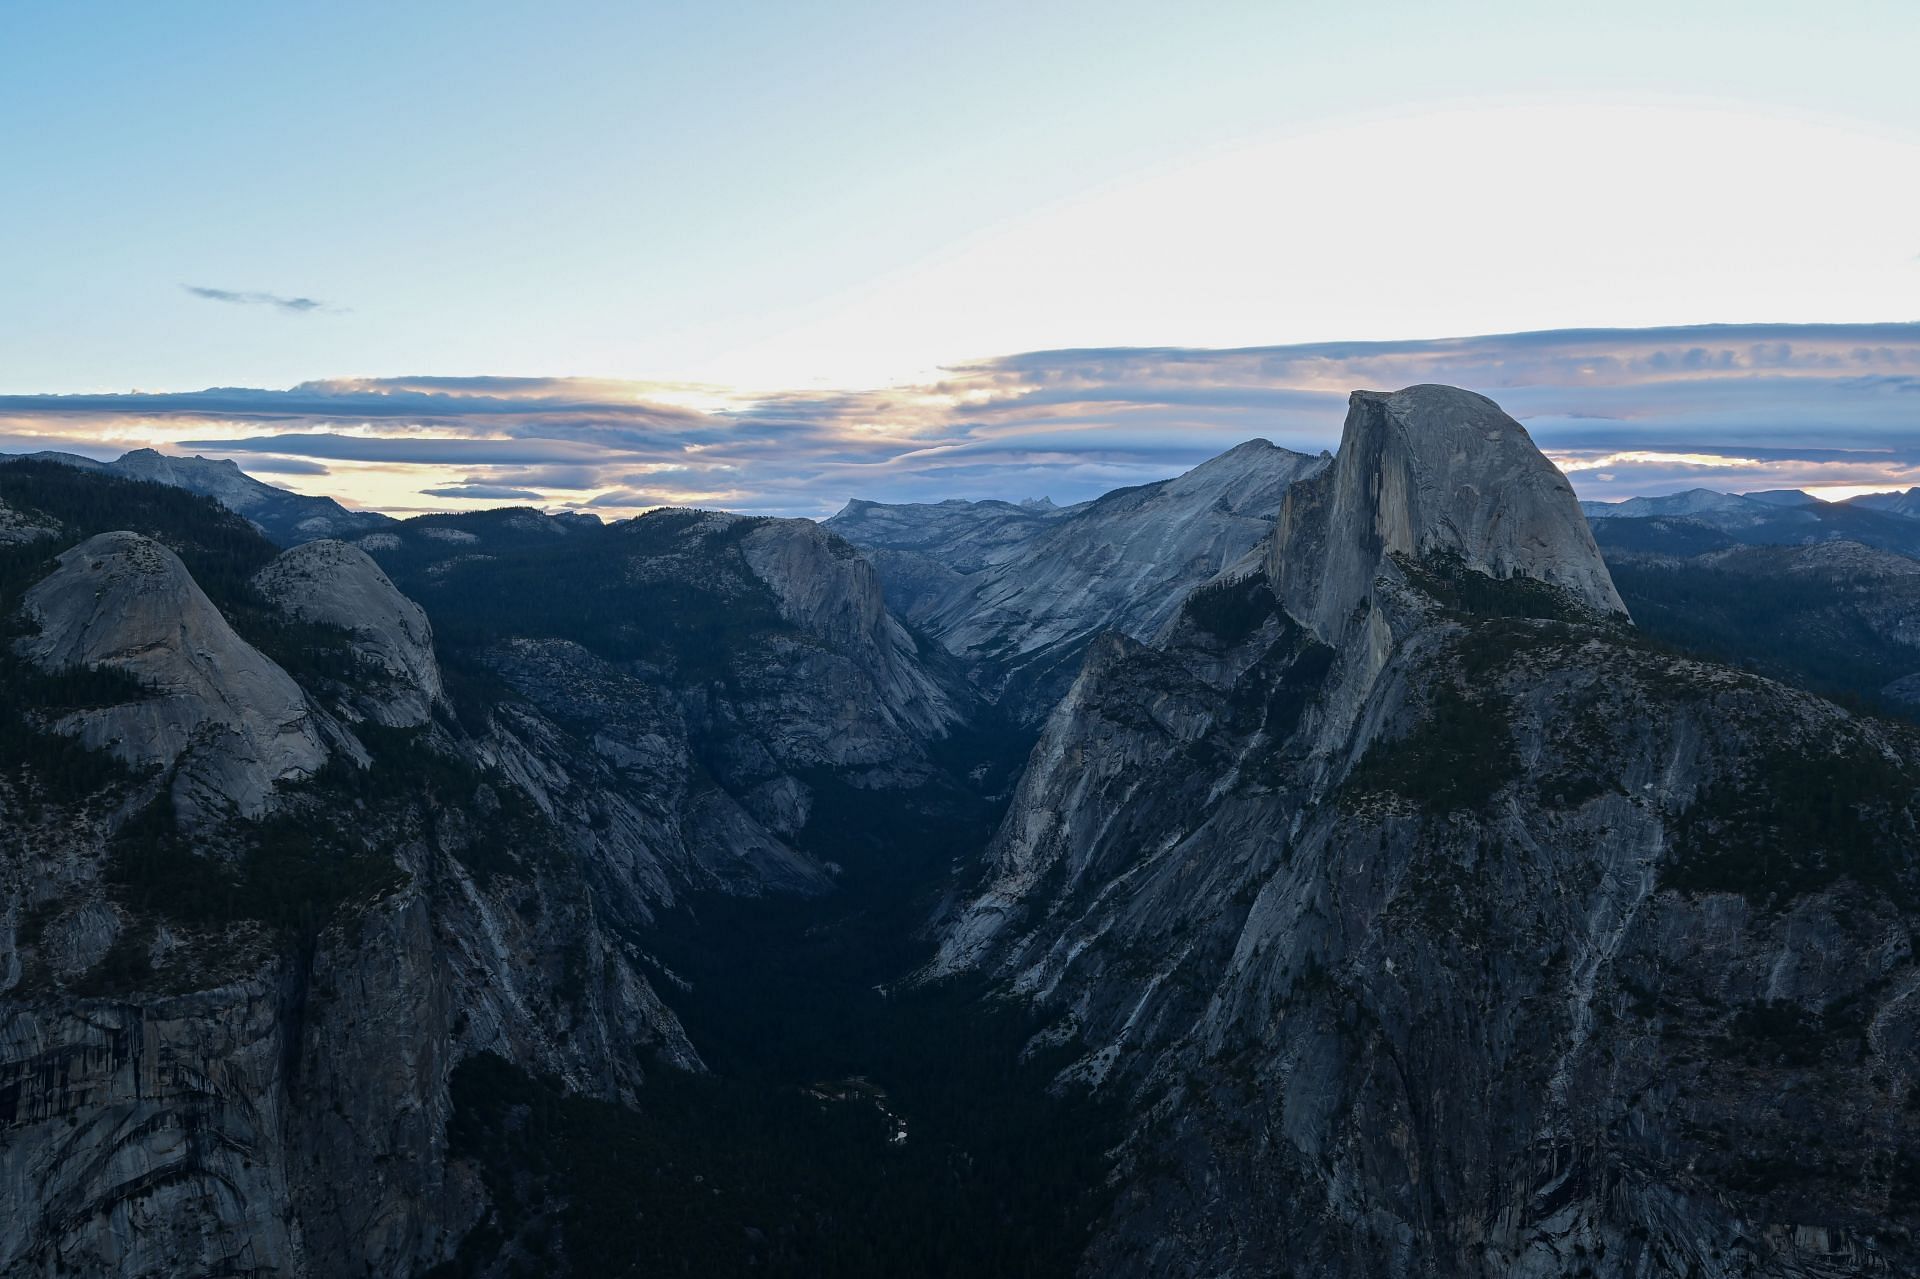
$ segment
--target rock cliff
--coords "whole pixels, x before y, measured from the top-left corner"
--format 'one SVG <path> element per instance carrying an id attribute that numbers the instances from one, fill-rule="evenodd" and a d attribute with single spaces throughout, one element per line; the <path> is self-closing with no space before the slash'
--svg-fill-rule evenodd
<path id="1" fill-rule="evenodd" d="M 388 727 L 417 727 L 426 723 L 442 693 L 442 677 L 433 650 L 432 628 L 421 606 L 403 596 L 364 550 L 329 539 L 310 542 L 281 554 L 255 577 L 254 586 L 272 603 L 300 621 L 333 627 L 351 634 L 353 652 L 372 668 L 375 679 L 352 682 L 356 710 Z"/>
<path id="2" fill-rule="evenodd" d="M 1039 510 L 994 502 L 903 508 L 854 503 L 827 525 L 875 554 L 883 576 L 908 583 L 906 619 L 938 640 L 970 669 L 982 690 L 1022 719 L 1038 722 L 1066 689 L 1091 637 L 1109 629 L 1146 640 L 1168 621 L 1187 592 L 1239 559 L 1268 534 L 1282 497 L 1294 481 L 1319 469 L 1325 462 L 1254 439 L 1170 480 L 1114 492 L 1082 506 Z"/>
<path id="3" fill-rule="evenodd" d="M 1119 1195 L 1085 1262 L 1088 1274 L 1546 1275 L 1893 1275 L 1920 1263 L 1915 1241 L 1916 960 L 1920 743 L 1908 728 L 1862 719 L 1777 683 L 1648 648 L 1617 614 L 1618 600 L 1568 490 L 1490 402 L 1441 387 L 1356 397 L 1334 468 L 1293 488 L 1263 566 L 1197 591 L 1155 645 L 1102 641 L 1046 726 L 976 891 L 949 918 L 929 979 L 976 973 L 1055 1023 L 1037 1042 L 1080 1046 L 1060 1085 L 1092 1087 L 1142 1117 L 1124 1153 Z"/>
<path id="4" fill-rule="evenodd" d="M 27 592 L 22 609 L 39 632 L 16 642 L 20 653 L 50 671 L 107 667 L 123 672 L 150 691 L 120 704 L 72 712 L 56 726 L 91 748 L 104 748 L 134 767 L 159 767 L 169 771 L 175 808 L 190 821 L 210 821 L 228 805 L 247 818 L 264 813 L 276 782 L 305 778 L 316 772 L 328 756 L 303 691 L 284 671 L 239 637 L 169 549 L 137 533 L 102 533 L 59 555 L 57 570 Z"/>

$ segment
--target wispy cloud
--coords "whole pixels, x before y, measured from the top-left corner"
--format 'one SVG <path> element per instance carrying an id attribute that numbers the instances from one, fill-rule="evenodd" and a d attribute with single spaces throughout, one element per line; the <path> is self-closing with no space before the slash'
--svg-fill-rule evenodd
<path id="1" fill-rule="evenodd" d="M 181 288 L 199 298 L 228 304 L 266 306 L 293 313 L 305 313 L 326 309 L 327 303 L 304 296 L 284 296 L 264 291 L 236 291 L 197 285 L 185 284 Z"/>
<path id="2" fill-rule="evenodd" d="M 291 457 L 260 456 L 247 458 L 244 469 L 258 473 L 289 476 L 326 476 L 332 473 L 328 467 L 319 463 Z"/>
<path id="3" fill-rule="evenodd" d="M 952 367 L 931 383 L 839 392 L 738 392 L 726 388 L 586 379 L 435 377 L 315 380 L 284 390 L 221 388 L 192 393 L 0 397 L 0 437 L 86 452 L 142 445 L 231 456 L 290 475 L 305 465 L 333 472 L 306 487 L 397 509 L 417 505 L 422 494 L 450 508 L 504 500 L 625 510 L 659 504 L 697 504 L 782 514 L 824 515 L 852 497 L 902 501 L 1049 495 L 1062 503 L 1170 475 L 1254 436 L 1310 453 L 1336 444 L 1349 390 L 1445 381 L 1486 392 L 1522 420 L 1545 450 L 1563 462 L 1584 497 L 1618 497 L 1698 486 L 1748 488 L 1920 483 L 1920 323 L 1561 331 L 1420 342 L 1338 343 L 1225 350 L 1106 348 L 1033 352 Z"/>
<path id="4" fill-rule="evenodd" d="M 428 496 L 496 501 L 544 501 L 543 495 L 536 491 L 508 486 L 468 483 L 429 488 L 418 490 L 424 495 Z"/>

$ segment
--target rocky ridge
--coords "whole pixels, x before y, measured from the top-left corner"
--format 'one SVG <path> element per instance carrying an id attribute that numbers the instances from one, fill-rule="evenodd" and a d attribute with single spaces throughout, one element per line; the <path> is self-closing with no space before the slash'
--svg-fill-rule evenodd
<path id="1" fill-rule="evenodd" d="M 17 550 L 27 635 L 16 658 L 49 679 L 107 680 L 109 705 L 60 709 L 77 695 L 50 684 L 44 726 L 165 772 L 114 771 L 70 795 L 29 744 L 23 767 L 0 778 L 0 952 L 0 1269 L 95 1274 L 413 1274 L 449 1257 L 491 1209 L 473 1168 L 448 1157 L 449 1078 L 457 1062 L 485 1053 L 579 1095 L 632 1103 L 655 1069 L 701 1070 L 702 1058 L 655 987 L 685 995 L 645 940 L 654 914 L 690 891 L 822 893 L 829 872 L 773 831 L 804 826 L 808 792 L 780 768 L 805 768 L 812 788 L 843 764 L 869 787 L 927 774 L 919 740 L 955 716 L 942 685 L 914 663 L 913 641 L 884 610 L 870 567 L 816 527 L 704 517 L 607 544 L 632 584 L 702 585 L 764 618 L 749 677 L 798 724 L 772 777 L 735 791 L 712 783 L 699 760 L 767 751 L 725 732 L 747 710 L 684 678 L 697 651 L 643 648 L 665 668 L 553 636 L 500 636 L 459 652 L 464 680 L 498 680 L 481 702 L 453 703 L 426 615 L 362 549 L 323 540 L 277 555 L 208 505 L 88 473 L 49 480 L 12 468 L 7 484 L 56 541 Z M 422 582 L 461 581 L 472 566 L 567 537 L 617 536 L 595 523 L 512 516 L 461 541 L 422 536 L 425 560 L 398 558 Z M 155 533 L 85 530 L 112 511 Z"/>
<path id="2" fill-rule="evenodd" d="M 352 635 L 352 651 L 378 676 L 373 680 L 354 680 L 349 701 L 355 711 L 388 727 L 403 728 L 424 726 L 442 695 L 442 677 L 434 652 L 431 626 L 424 610 L 401 594 L 366 552 L 336 540 L 324 539 L 303 544 L 280 555 L 253 578 L 254 587 L 276 607 L 300 621 L 336 628 Z"/>
<path id="3" fill-rule="evenodd" d="M 161 484 L 209 497 L 250 521 L 276 543 L 289 546 L 317 539 L 352 535 L 392 523 L 391 517 L 377 512 L 348 509 L 330 498 L 305 496 L 260 481 L 244 473 L 233 461 L 163 454 L 153 449 L 138 449 L 109 462 L 54 451 L 0 457 L 0 463 L 28 459 L 52 461 L 67 466 Z"/>
<path id="4" fill-rule="evenodd" d="M 137 533 L 113 532 L 98 535 L 59 555 L 56 570 L 26 593 L 22 608 L 39 632 L 17 642 L 18 651 L 42 668 L 54 671 L 106 667 L 122 672 L 147 690 L 125 703 L 70 713 L 53 726 L 93 749 L 107 749 L 130 766 L 167 769 L 174 807 L 189 824 L 209 823 L 230 807 L 246 818 L 264 814 L 275 783 L 309 777 L 326 761 L 327 752 L 307 697 L 286 673 L 239 637 L 169 549 Z"/>
<path id="5" fill-rule="evenodd" d="M 1909 730 L 1864 720 L 1767 680 L 1647 649 L 1617 615 L 1618 599 L 1565 484 L 1491 402 L 1439 387 L 1356 397 L 1335 467 L 1291 491 L 1264 565 L 1196 592 L 1154 646 L 1104 639 L 1047 726 L 991 851 L 986 879 L 946 923 L 929 979 L 976 973 L 1055 1023 L 1040 1041 L 1081 1045 L 1060 1083 L 1114 1094 L 1143 1119 L 1123 1158 L 1120 1193 L 1085 1262 L 1089 1274 L 1270 1274 L 1276 1257 L 1321 1275 L 1814 1275 L 1900 1272 L 1916 1262 L 1913 1136 L 1916 861 L 1912 841 L 1920 749 Z M 1805 785 L 1849 797 L 1812 825 L 1790 814 Z M 1809 1154 L 1842 1132 L 1839 1158 Z"/>
<path id="6" fill-rule="evenodd" d="M 911 583 L 903 598 L 905 619 L 937 640 L 967 666 L 984 693 L 1027 721 L 1039 721 L 1069 685 L 1088 641 L 1107 629 L 1142 639 L 1150 637 L 1176 612 L 1185 593 L 1236 561 L 1265 537 L 1287 486 L 1326 462 L 1254 439 L 1170 480 L 1115 492 L 1082 506 L 1017 516 L 1000 504 L 963 504 L 962 509 L 937 508 L 942 518 L 931 523 L 913 518 L 922 508 L 852 505 L 826 525 L 876 556 L 882 576 Z M 929 536 L 964 520 L 980 532 L 970 536 Z"/>

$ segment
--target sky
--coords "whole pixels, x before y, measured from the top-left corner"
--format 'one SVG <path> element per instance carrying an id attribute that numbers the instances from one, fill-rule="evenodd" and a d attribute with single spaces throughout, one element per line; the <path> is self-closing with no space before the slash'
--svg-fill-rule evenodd
<path id="1" fill-rule="evenodd" d="M 1311 450 L 1335 443 L 1346 389 L 1446 379 L 1489 393 L 1518 415 L 1588 496 L 1791 485 L 1835 493 L 1920 482 L 1920 336 L 1920 96 L 1910 89 L 1920 5 L 1763 3 L 945 4 L 114 3 L 0 3 L 0 448 L 60 447 L 103 456 L 134 445 L 234 457 L 274 482 L 400 513 L 518 501 L 624 513 L 663 501 L 822 515 L 848 498 L 1079 497 L 1173 472 L 1252 435 Z"/>

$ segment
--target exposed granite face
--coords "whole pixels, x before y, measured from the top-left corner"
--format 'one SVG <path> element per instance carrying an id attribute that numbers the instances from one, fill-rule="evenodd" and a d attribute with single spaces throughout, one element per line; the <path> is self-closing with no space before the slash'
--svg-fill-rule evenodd
<path id="1" fill-rule="evenodd" d="M 1458 556 L 1467 568 L 1498 579 L 1524 575 L 1568 590 L 1602 613 L 1625 612 L 1565 478 L 1535 448 L 1524 429 L 1487 398 L 1452 387 L 1418 386 L 1394 393 L 1354 392 L 1336 462 L 1312 482 L 1289 489 L 1267 554 L 1266 575 L 1283 607 L 1325 642 L 1339 644 L 1369 599 L 1379 563 L 1389 556 Z"/>
<path id="2" fill-rule="evenodd" d="M 954 696 L 927 671 L 914 640 L 888 610 L 874 567 L 845 541 L 807 520 L 759 521 L 740 542 L 749 569 L 773 591 L 782 617 L 824 645 L 874 685 L 876 697 L 862 700 L 880 710 L 908 740 L 938 738 L 962 717 Z M 842 741 L 854 727 L 842 714 L 833 729 Z"/>
<path id="3" fill-rule="evenodd" d="M 255 980 L 234 987 L 150 1002 L 98 1001 L 83 1011 L 7 1004 L 0 1014 L 0 1083 L 5 1131 L 0 1143 L 0 1264 L 11 1274 L 78 1274 L 135 1276 L 299 1273 L 298 1231 L 288 1217 L 289 1171 L 282 1153 L 283 1095 L 273 1084 L 281 1067 L 280 1003 L 271 983 Z"/>
<path id="4" fill-rule="evenodd" d="M 476 738 L 445 716 L 363 745 L 336 724 L 325 729 L 340 749 L 325 773 L 308 695 L 285 671 L 243 642 L 171 551 L 137 534 L 108 532 L 79 543 L 23 599 L 38 632 L 21 640 L 22 655 L 50 670 L 106 663 L 155 687 L 149 699 L 79 714 L 55 727 L 97 737 L 131 762 L 171 765 L 171 772 L 103 781 L 95 794 L 64 800 L 28 773 L 0 778 L 0 1274 L 349 1276 L 416 1273 L 445 1258 L 486 1207 L 482 1189 L 446 1157 L 447 1075 L 463 1056 L 488 1051 L 596 1097 L 630 1099 L 653 1069 L 702 1069 L 700 1058 L 653 985 L 666 971 L 634 941 L 636 923 L 675 889 L 708 881 L 672 823 L 584 816 L 600 777 L 572 778 L 578 744 L 532 709 Z M 258 585 L 304 621 L 347 626 L 365 658 L 323 693 L 362 706 L 405 683 L 422 699 L 439 681 L 423 619 L 360 552 L 323 545 L 275 562 Z M 609 729 L 608 752 L 645 779 L 605 790 L 613 806 L 688 762 L 677 746 L 648 773 L 644 735 L 626 723 Z M 293 734 L 300 768 L 261 766 Z M 142 811 L 171 791 L 171 818 Z"/>
<path id="5" fill-rule="evenodd" d="M 639 954 L 608 931 L 572 869 L 480 877 L 462 863 L 466 822 L 412 812 L 370 842 L 394 849 L 396 884 L 342 921 L 291 947 L 244 923 L 204 933 L 163 923 L 148 945 L 160 961 L 149 976 L 108 997 L 75 994 L 86 986 L 46 977 L 42 943 L 27 948 L 28 984 L 0 999 L 0 1267 L 7 1273 L 155 1275 L 416 1273 L 446 1256 L 485 1207 L 482 1190 L 445 1159 L 448 1073 L 464 1055 L 490 1050 L 595 1096 L 631 1097 L 649 1068 L 700 1069 L 699 1057 L 653 990 Z M 98 881 L 67 885 L 65 900 L 101 901 Z M 131 933 L 151 924 L 115 905 L 115 929 Z"/>
<path id="6" fill-rule="evenodd" d="M 1254 439 L 1168 481 L 1122 490 L 1062 512 L 1017 515 L 1003 503 L 892 507 L 853 503 L 828 525 L 864 548 L 873 549 L 891 592 L 904 583 L 907 620 L 933 636 L 968 666 L 982 690 L 1026 721 L 1038 722 L 1064 693 L 1091 637 L 1109 629 L 1146 640 L 1164 626 L 1188 591 L 1231 565 L 1265 538 L 1288 487 L 1326 462 Z M 929 536 L 960 524 L 952 537 Z"/>
<path id="7" fill-rule="evenodd" d="M 703 783 L 698 774 L 702 750 L 693 739 L 686 714 L 671 691 L 635 676 L 568 641 L 526 639 L 507 643 L 489 654 L 489 663 L 524 700 L 505 704 L 494 715 L 494 730 L 478 747 L 489 762 L 507 774 L 588 853 L 586 863 L 607 886 L 607 906 L 643 920 L 690 888 L 753 894 L 766 891 L 820 893 L 832 885 L 827 870 L 786 842 L 806 819 L 807 790 L 762 753 L 758 771 L 733 777 L 734 790 Z"/>
<path id="8" fill-rule="evenodd" d="M 1912 735 L 1759 678 L 1654 652 L 1604 613 L 1615 600 L 1590 541 L 1560 536 L 1578 517 L 1571 496 L 1538 479 L 1474 401 L 1440 396 L 1441 457 L 1405 436 L 1435 422 L 1414 392 L 1356 405 L 1347 438 L 1374 473 L 1335 472 L 1296 489 L 1268 562 L 1286 565 L 1277 585 L 1261 569 L 1198 594 L 1155 646 L 1103 641 L 1050 721 L 992 850 L 986 882 L 948 921 L 930 979 L 971 971 L 1056 1018 L 1051 1038 L 1085 1046 L 1062 1079 L 1116 1094 L 1143 1117 L 1125 1155 L 1120 1193 L 1085 1262 L 1087 1274 L 1404 1276 L 1893 1275 L 1920 1267 L 1914 1152 L 1920 1149 L 1920 969 L 1914 954 L 1920 745 Z M 1830 826 L 1795 829 L 1798 787 L 1849 795 Z M 1517 475 L 1518 512 L 1482 498 L 1480 474 Z"/>
<path id="9" fill-rule="evenodd" d="M 432 627 L 420 606 L 402 595 L 366 552 L 338 541 L 325 539 L 306 543 L 282 554 L 254 578 L 255 587 L 271 602 L 299 620 L 345 630 L 353 636 L 355 650 L 382 678 L 356 681 L 348 703 L 353 710 L 388 727 L 417 727 L 426 723 L 442 693 L 442 677 L 433 649 Z"/>
<path id="10" fill-rule="evenodd" d="M 154 690 L 150 695 L 124 704 L 72 713 L 56 727 L 92 748 L 105 748 L 135 767 L 160 767 L 170 774 L 175 808 L 190 822 L 210 821 L 229 808 L 244 816 L 257 817 L 267 809 L 275 783 L 311 776 L 328 755 L 304 692 L 285 672 L 238 636 L 169 549 L 137 533 L 101 533 L 60 555 L 56 571 L 27 592 L 22 609 L 39 631 L 17 642 L 18 652 L 48 670 L 106 666 L 122 671 Z"/>

